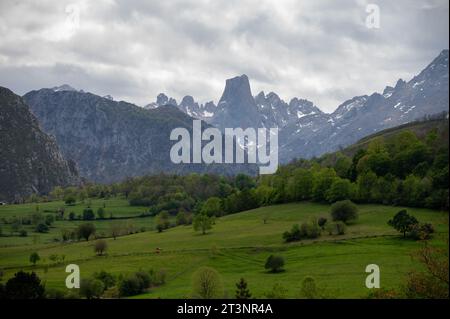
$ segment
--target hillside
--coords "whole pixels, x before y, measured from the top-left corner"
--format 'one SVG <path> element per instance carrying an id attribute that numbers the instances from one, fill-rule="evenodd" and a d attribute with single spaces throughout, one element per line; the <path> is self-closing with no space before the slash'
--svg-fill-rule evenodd
<path id="1" fill-rule="evenodd" d="M 443 115 L 437 118 L 412 122 L 402 125 L 384 130 L 381 131 L 363 138 L 354 144 L 341 151 L 348 156 L 353 156 L 358 149 L 364 149 L 376 138 L 380 138 L 388 139 L 404 131 L 410 131 L 416 134 L 419 139 L 424 140 L 427 134 L 435 129 L 439 140 L 442 146 L 449 145 L 449 127 L 448 112 L 447 115 Z"/>
<path id="2" fill-rule="evenodd" d="M 194 232 L 191 226 L 179 226 L 160 233 L 152 231 L 107 240 L 109 248 L 106 256 L 96 256 L 93 251 L 93 242 L 57 243 L 48 243 L 0 248 L 1 265 L 7 278 L 19 269 L 35 270 L 46 282 L 47 287 L 64 290 L 65 265 L 69 263 L 79 264 L 83 278 L 88 278 L 95 272 L 105 270 L 116 276 L 127 274 L 140 269 L 147 270 L 164 271 L 166 275 L 166 284 L 153 288 L 139 298 L 182 298 L 191 296 L 191 277 L 200 266 L 209 266 L 217 269 L 223 280 L 226 295 L 231 298 L 234 294 L 234 285 L 242 276 L 247 280 L 254 297 L 263 298 L 277 282 L 286 289 L 286 297 L 293 298 L 300 297 L 300 283 L 306 276 L 313 276 L 319 287 L 323 288 L 328 296 L 338 298 L 358 298 L 367 296 L 368 292 L 364 285 L 366 264 L 377 263 L 382 268 L 382 287 L 387 288 L 399 288 L 408 272 L 417 267 L 417 262 L 411 260 L 410 254 L 421 247 L 419 242 L 401 239 L 397 232 L 387 225 L 387 221 L 401 208 L 375 205 L 359 205 L 359 220 L 349 225 L 346 235 L 329 235 L 325 233 L 318 239 L 289 244 L 283 243 L 281 234 L 294 224 L 322 216 L 329 217 L 329 205 L 309 203 L 297 203 L 267 207 L 218 218 L 212 230 L 205 235 Z M 438 232 L 432 241 L 433 245 L 442 245 L 441 236 L 449 231 L 444 223 L 449 214 L 425 209 L 407 209 L 422 222 L 432 222 Z M 274 253 L 282 255 L 286 260 L 286 271 L 278 274 L 267 273 L 264 269 L 264 263 L 267 256 Z M 42 259 L 35 268 L 29 265 L 28 256 L 36 250 Z M 66 256 L 64 264 L 52 263 L 48 258 L 54 254 Z M 54 227 L 59 228 L 60 223 L 69 223 L 56 221 Z M 0 217 L 5 209 L 0 206 Z M 155 252 L 158 247 L 161 253 Z"/>
<path id="3" fill-rule="evenodd" d="M 60 152 L 55 140 L 42 131 L 35 116 L 33 116 L 23 99 L 6 88 L 0 87 L 0 181 L 0 201 L 20 201 L 34 193 L 41 194 L 47 194 L 56 186 L 67 186 L 79 183 L 78 174 L 74 163 L 66 160 Z"/>

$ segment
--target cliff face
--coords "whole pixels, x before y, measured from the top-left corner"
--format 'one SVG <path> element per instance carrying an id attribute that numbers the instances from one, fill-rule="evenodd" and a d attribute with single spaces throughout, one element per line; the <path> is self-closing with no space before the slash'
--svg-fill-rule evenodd
<path id="1" fill-rule="evenodd" d="M 170 140 L 170 133 L 175 128 L 182 127 L 192 132 L 193 118 L 180 111 L 176 106 L 167 105 L 158 107 L 154 109 L 144 109 L 129 103 L 113 101 L 90 93 L 74 91 L 55 91 L 51 89 L 42 89 L 27 93 L 24 97 L 39 120 L 45 132 L 55 136 L 64 156 L 73 159 L 78 165 L 81 176 L 95 182 L 106 183 L 119 181 L 129 177 L 165 172 L 181 174 L 191 172 L 211 172 L 227 174 L 232 174 L 240 171 L 249 172 L 246 166 L 221 165 L 173 164 L 170 158 L 170 150 L 174 142 Z"/>
<path id="2" fill-rule="evenodd" d="M 74 162 L 65 160 L 60 151 L 54 139 L 43 132 L 40 127 L 37 120 L 23 100 L 8 89 L 0 87 L 0 200 L 9 202 L 18 201 L 34 193 L 47 194 L 56 186 L 65 186 L 79 184 L 79 178 Z"/>

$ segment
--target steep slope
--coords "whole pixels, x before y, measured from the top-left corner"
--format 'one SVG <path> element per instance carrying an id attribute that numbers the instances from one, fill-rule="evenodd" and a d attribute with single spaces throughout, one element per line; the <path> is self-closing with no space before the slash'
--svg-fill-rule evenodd
<path id="1" fill-rule="evenodd" d="M 34 193 L 45 194 L 49 192 L 56 186 L 66 186 L 80 183 L 74 162 L 67 162 L 62 156 L 54 139 L 43 132 L 39 126 L 37 119 L 32 114 L 22 98 L 16 95 L 8 89 L 0 87 L 0 195 L 0 200 L 13 201 L 20 201 L 24 198 Z"/>
<path id="2" fill-rule="evenodd" d="M 248 168 L 244 166 L 225 165 L 177 164 L 172 163 L 170 157 L 170 148 L 176 142 L 170 141 L 170 133 L 175 128 L 182 127 L 192 132 L 193 119 L 179 110 L 176 106 L 166 105 L 152 109 L 145 109 L 126 102 L 118 102 L 89 93 L 73 91 L 55 91 L 48 88 L 27 93 L 24 98 L 42 124 L 43 129 L 50 134 L 54 135 L 64 155 L 74 160 L 78 165 L 82 176 L 97 182 L 108 183 L 122 180 L 127 177 L 164 172 L 181 174 L 189 172 L 212 172 L 230 174 L 241 171 L 248 172 Z M 166 99 L 161 95 L 162 100 Z"/>
<path id="3" fill-rule="evenodd" d="M 448 111 L 449 104 L 448 77 L 448 50 L 444 50 L 423 71 L 408 82 L 399 79 L 395 87 L 386 87 L 383 94 L 375 93 L 369 96 L 365 95 L 356 97 L 344 102 L 331 114 L 322 114 L 318 116 L 308 116 L 286 126 L 281 133 L 280 157 L 284 162 L 291 159 L 304 157 L 308 158 L 330 152 L 354 143 L 363 137 L 384 129 L 404 124 L 426 116 Z"/>
<path id="4" fill-rule="evenodd" d="M 245 75 L 227 79 L 225 88 L 217 107 L 217 110 L 210 123 L 214 126 L 221 129 L 228 128 L 235 128 L 239 127 L 244 129 L 251 127 L 257 128 L 262 126 L 262 118 L 255 101 L 252 95 L 248 77 Z"/>

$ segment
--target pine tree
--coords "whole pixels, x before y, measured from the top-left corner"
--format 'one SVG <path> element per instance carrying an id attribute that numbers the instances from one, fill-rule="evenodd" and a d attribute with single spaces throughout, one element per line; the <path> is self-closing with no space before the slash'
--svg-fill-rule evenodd
<path id="1" fill-rule="evenodd" d="M 244 278 L 241 278 L 239 282 L 236 285 L 237 288 L 236 293 L 236 298 L 239 299 L 249 299 L 251 298 L 251 294 L 247 288 L 247 283 Z"/>

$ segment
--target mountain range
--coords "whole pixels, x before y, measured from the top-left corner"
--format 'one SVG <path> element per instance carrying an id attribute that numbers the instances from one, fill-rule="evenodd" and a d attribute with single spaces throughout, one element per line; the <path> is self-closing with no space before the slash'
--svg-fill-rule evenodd
<path id="1" fill-rule="evenodd" d="M 230 174 L 242 173 L 255 174 L 257 169 L 252 165 L 207 164 L 173 164 L 170 159 L 170 134 L 173 129 L 181 127 L 192 133 L 193 119 L 204 120 L 203 128 L 214 126 L 218 128 L 279 127 L 279 161 L 284 164 L 295 158 L 309 158 L 338 150 L 376 132 L 431 115 L 448 111 L 448 50 L 444 50 L 423 70 L 409 81 L 398 80 L 394 87 L 387 86 L 383 92 L 353 97 L 339 105 L 331 115 L 324 112 L 312 102 L 301 98 L 294 98 L 286 102 L 273 92 L 252 94 L 249 79 L 245 74 L 226 80 L 224 92 L 216 105 L 213 101 L 201 105 L 191 96 L 185 96 L 180 103 L 162 93 L 158 95 L 156 101 L 143 107 L 122 101 L 116 101 L 110 96 L 100 96 L 65 85 L 28 92 L 22 99 L 6 89 L 2 89 L 0 102 L 1 110 L 0 127 L 2 142 L 1 165 L 0 170 L 2 180 L 15 180 L 11 183 L 5 183 L 2 191 L 8 198 L 33 192 L 46 193 L 55 185 L 67 185 L 79 182 L 76 172 L 82 177 L 94 182 L 107 183 L 116 182 L 128 177 L 165 172 L 180 174 L 191 172 Z"/>
<path id="2" fill-rule="evenodd" d="M 274 92 L 267 94 L 261 92 L 254 96 L 251 91 L 248 77 L 244 75 L 227 80 L 224 92 L 217 106 L 212 101 L 203 105 L 195 102 L 193 97 L 187 95 L 178 106 L 176 100 L 161 93 L 156 102 L 145 107 L 160 107 L 166 104 L 177 106 L 183 112 L 220 128 L 229 127 L 278 127 L 280 131 L 280 162 L 287 162 L 295 158 L 309 158 L 337 150 L 353 143 L 363 137 L 381 130 L 407 123 L 425 116 L 448 111 L 449 100 L 448 89 L 449 63 L 448 65 L 449 50 L 443 50 L 424 70 L 407 82 L 399 78 L 394 88 L 387 85 L 383 92 L 353 97 L 339 105 L 332 114 L 322 112 L 313 102 L 299 98 L 294 98 L 288 103 L 283 100 Z"/>

